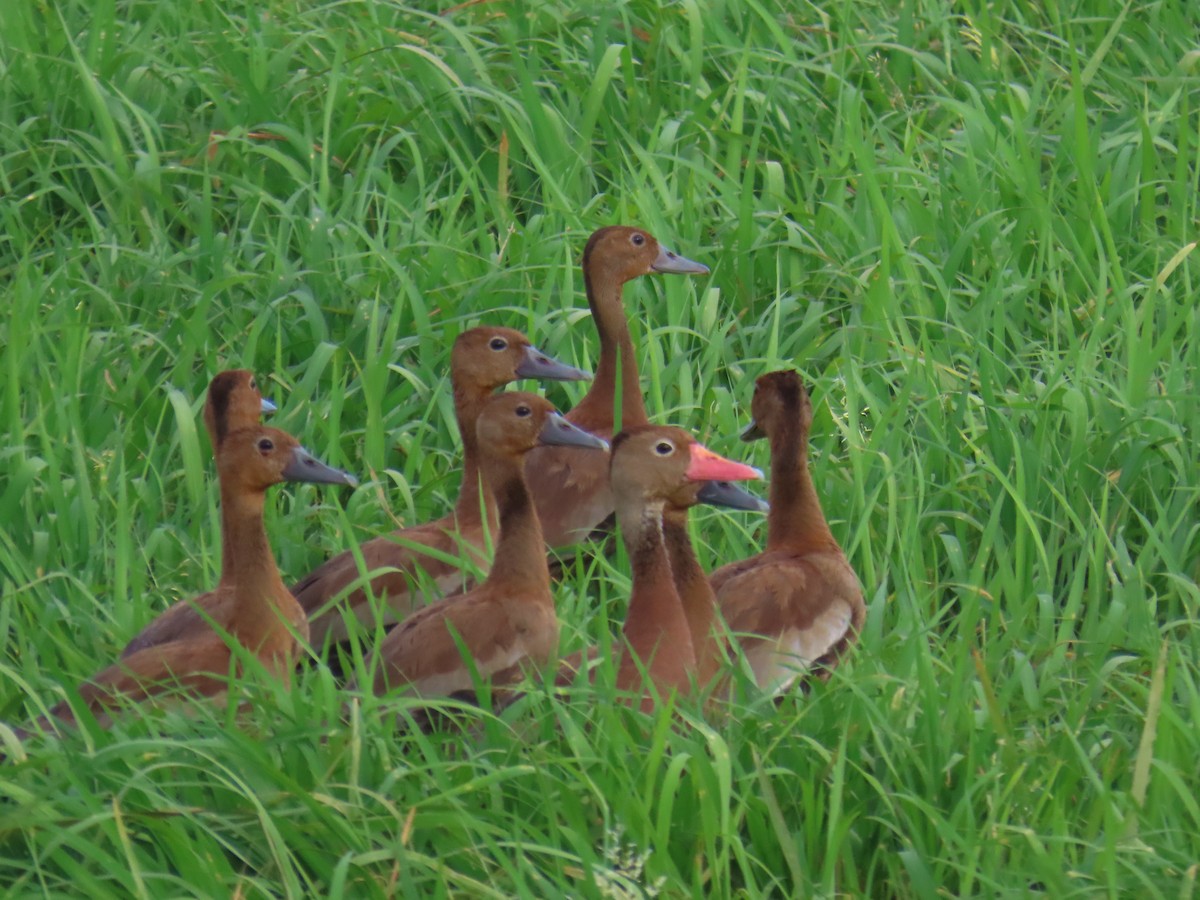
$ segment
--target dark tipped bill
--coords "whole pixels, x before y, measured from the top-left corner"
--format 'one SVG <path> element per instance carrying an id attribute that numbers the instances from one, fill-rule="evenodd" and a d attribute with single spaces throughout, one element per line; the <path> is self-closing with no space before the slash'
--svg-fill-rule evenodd
<path id="1" fill-rule="evenodd" d="M 263 415 L 271 414 L 277 412 L 278 408 L 272 401 L 264 397 L 260 397 L 260 410 Z"/>
<path id="2" fill-rule="evenodd" d="M 316 483 L 338 484 L 356 486 L 358 482 L 354 476 L 344 471 L 333 468 L 318 460 L 302 448 L 298 447 L 293 451 L 291 459 L 283 471 L 283 477 L 290 481 Z"/>
<path id="3" fill-rule="evenodd" d="M 575 381 L 591 379 L 591 374 L 580 369 L 562 363 L 546 355 L 533 346 L 528 346 L 525 352 L 525 357 L 515 370 L 518 377 L 545 380 Z"/>
<path id="4" fill-rule="evenodd" d="M 652 270 L 659 273 L 672 274 L 695 274 L 699 275 L 708 274 L 710 270 L 706 265 L 690 260 L 675 253 L 660 245 L 660 251 L 656 259 L 651 265 Z"/>
<path id="5" fill-rule="evenodd" d="M 608 442 L 575 426 L 556 412 L 550 416 L 539 434 L 539 443 L 545 445 L 570 446 L 582 448 L 601 450 L 609 450 Z"/>
<path id="6" fill-rule="evenodd" d="M 756 421 L 752 419 L 746 428 L 740 433 L 740 439 L 745 442 L 751 442 L 765 437 L 765 434 Z"/>
<path id="7" fill-rule="evenodd" d="M 770 508 L 766 501 L 733 483 L 725 481 L 709 481 L 704 483 L 697 494 L 697 500 L 701 503 L 713 506 L 753 512 L 768 512 Z"/>

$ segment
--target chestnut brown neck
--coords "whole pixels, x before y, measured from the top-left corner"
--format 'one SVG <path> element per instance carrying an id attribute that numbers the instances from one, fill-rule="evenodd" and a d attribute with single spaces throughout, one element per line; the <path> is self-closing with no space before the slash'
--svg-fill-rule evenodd
<path id="1" fill-rule="evenodd" d="M 481 478 L 479 466 L 479 452 L 475 424 L 480 412 L 493 393 L 491 388 L 482 387 L 477 383 L 466 383 L 463 379 L 452 379 L 455 413 L 463 447 L 463 473 L 458 497 L 455 504 L 454 517 L 460 528 L 483 524 L 485 510 L 488 524 L 493 531 L 497 526 L 496 502 L 492 492 Z"/>
<path id="2" fill-rule="evenodd" d="M 714 633 L 716 597 L 706 575 L 697 558 L 688 531 L 688 509 L 668 506 L 663 513 L 663 536 L 675 586 L 678 593 L 691 638 L 695 655 L 699 684 L 707 684 L 720 668 L 722 649 Z"/>
<path id="3" fill-rule="evenodd" d="M 286 628 L 283 603 L 291 597 L 281 579 L 264 529 L 265 490 L 250 490 L 229 485 L 224 478 L 221 485 L 221 510 L 223 545 L 222 573 L 217 590 L 233 591 L 235 611 L 229 626 L 232 634 L 248 648 L 257 649 L 266 637 Z"/>
<path id="4" fill-rule="evenodd" d="M 524 479 L 522 458 L 487 455 L 482 461 L 483 474 L 494 497 L 498 513 L 499 535 L 495 548 L 494 560 L 485 584 L 503 587 L 521 596 L 552 603 L 546 549 L 542 531 L 531 496 Z"/>
<path id="5" fill-rule="evenodd" d="M 619 274 L 601 266 L 595 272 L 590 260 L 584 259 L 584 275 L 587 298 L 600 341 L 600 355 L 593 383 L 585 396 L 567 416 L 571 422 L 608 437 L 615 432 L 618 380 L 620 384 L 620 429 L 648 423 L 641 391 L 637 361 L 622 300 L 623 280 Z"/>
<path id="6" fill-rule="evenodd" d="M 808 432 L 798 421 L 790 421 L 768 433 L 771 454 L 770 508 L 766 551 L 787 550 L 798 552 L 834 548 L 838 546 L 829 529 L 813 484 L 808 463 Z"/>
<path id="7" fill-rule="evenodd" d="M 636 515 L 617 513 L 631 565 L 633 585 L 623 633 L 629 649 L 642 662 L 660 693 L 672 689 L 686 689 L 696 664 L 690 631 L 673 578 L 663 533 L 660 505 L 639 510 Z M 637 663 L 626 654 L 618 671 L 618 687 L 623 690 L 635 690 L 641 685 Z"/>

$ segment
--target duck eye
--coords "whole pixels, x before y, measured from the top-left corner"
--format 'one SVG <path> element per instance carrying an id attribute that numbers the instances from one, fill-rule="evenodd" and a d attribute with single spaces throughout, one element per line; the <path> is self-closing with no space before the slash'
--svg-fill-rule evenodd
<path id="1" fill-rule="evenodd" d="M 654 448 L 656 453 L 661 456 L 668 456 L 675 450 L 674 446 L 669 442 L 664 440 L 657 443 Z"/>
<path id="2" fill-rule="evenodd" d="M 646 240 L 644 235 L 640 233 L 634 233 L 631 238 L 631 242 L 636 246 L 640 246 L 644 245 Z"/>
<path id="3" fill-rule="evenodd" d="M 258 389 L 256 381 L 254 378 L 251 378 L 249 382 L 249 386 L 251 390 L 256 390 Z"/>
<path id="4" fill-rule="evenodd" d="M 527 405 L 521 405 L 516 408 L 516 415 L 519 417 L 527 417 L 531 415 L 531 408 Z"/>
<path id="5" fill-rule="evenodd" d="M 494 337 L 489 343 L 490 348 L 495 351 L 500 351 L 504 350 L 508 347 L 508 343 L 505 339 L 498 337 Z"/>
<path id="6" fill-rule="evenodd" d="M 269 438 L 261 438 L 257 445 L 259 450 L 264 453 L 270 453 L 274 448 L 274 444 Z"/>

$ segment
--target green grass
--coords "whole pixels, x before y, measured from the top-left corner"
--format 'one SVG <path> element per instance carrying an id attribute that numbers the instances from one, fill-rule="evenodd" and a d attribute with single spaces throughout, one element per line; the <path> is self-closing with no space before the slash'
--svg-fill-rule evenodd
<path id="1" fill-rule="evenodd" d="M 219 559 L 215 485 L 196 415 L 208 378 L 226 366 L 254 367 L 281 408 L 274 421 L 367 482 L 352 494 L 307 486 L 276 491 L 268 524 L 282 571 L 297 577 L 349 541 L 440 514 L 456 493 L 455 436 L 445 368 L 453 335 L 478 320 L 518 326 L 560 359 L 589 367 L 598 352 L 576 265 L 588 232 L 606 223 L 637 223 L 714 271 L 708 279 L 643 279 L 626 292 L 652 417 L 691 428 L 717 450 L 765 464 L 765 448 L 737 444 L 755 375 L 795 364 L 815 394 L 814 468 L 827 513 L 865 585 L 870 610 L 860 649 L 830 683 L 774 704 L 751 698 L 719 719 L 691 705 L 651 718 L 614 705 L 604 684 L 559 698 L 536 692 L 500 718 L 477 713 L 469 734 L 396 735 L 397 701 L 346 700 L 325 668 L 310 668 L 288 689 L 249 682 L 253 716 L 163 714 L 17 747 L 0 771 L 0 883 L 19 896 L 647 896 L 1194 896 L 1200 845 L 1200 629 L 1198 218 L 1200 214 L 1200 7 L 1180 2 L 943 2 L 481 3 L 439 15 L 399 4 L 31 0 L 0 5 L 0 472 L 0 720 L 26 722 L 107 661 L 157 611 L 214 583 Z M 622 618 L 629 571 L 623 557 L 575 564 L 560 592 L 566 649 L 605 638 Z M 705 512 L 694 529 L 706 565 L 746 555 L 761 543 L 759 521 Z M 547 394 L 566 407 L 582 389 L 555 384 Z"/>

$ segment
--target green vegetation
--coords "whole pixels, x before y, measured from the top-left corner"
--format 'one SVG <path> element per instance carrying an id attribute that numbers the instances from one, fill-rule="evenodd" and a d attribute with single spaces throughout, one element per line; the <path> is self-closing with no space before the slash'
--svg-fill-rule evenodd
<path id="1" fill-rule="evenodd" d="M 1198 229 L 1200 210 L 1200 5 L 1167 0 L 721 2 L 476 2 L 438 14 L 387 2 L 12 0 L 0 5 L 0 592 L 0 718 L 15 725 L 39 714 L 115 654 L 155 612 L 214 583 L 220 554 L 211 461 L 196 416 L 208 378 L 224 367 L 253 367 L 281 409 L 274 422 L 368 482 L 352 494 L 308 486 L 276 490 L 268 523 L 281 570 L 297 577 L 348 541 L 441 513 L 456 493 L 456 438 L 445 370 L 452 336 L 479 320 L 517 326 L 564 361 L 590 367 L 597 351 L 576 264 L 587 234 L 604 223 L 637 223 L 714 271 L 708 279 L 643 279 L 626 290 L 652 417 L 691 428 L 717 451 L 765 464 L 765 447 L 736 443 L 757 374 L 795 364 L 813 387 L 815 472 L 830 521 L 862 578 L 871 610 L 859 650 L 829 683 L 773 704 L 756 698 L 707 720 L 695 704 L 651 718 L 615 705 L 603 686 L 559 698 L 539 689 L 504 715 L 470 714 L 470 734 L 396 735 L 397 701 L 346 700 L 325 667 L 308 667 L 289 688 L 250 683 L 251 715 L 163 713 L 22 745 L 0 727 L 0 884 L 20 896 L 739 896 L 1194 896 L 1200 847 L 1200 545 Z M 622 616 L 629 569 L 623 557 L 573 564 L 560 592 L 566 650 L 613 632 Z M 757 548 L 761 522 L 710 511 L 694 518 L 702 559 L 710 566 Z M 565 407 L 581 388 L 553 384 L 546 393 Z"/>

